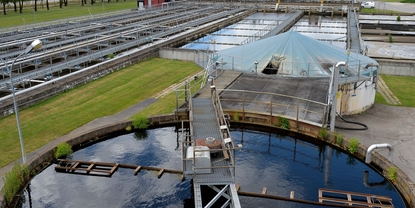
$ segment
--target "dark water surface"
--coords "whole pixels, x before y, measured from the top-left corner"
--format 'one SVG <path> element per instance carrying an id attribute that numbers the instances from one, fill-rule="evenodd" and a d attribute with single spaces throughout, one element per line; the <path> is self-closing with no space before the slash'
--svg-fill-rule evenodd
<path id="1" fill-rule="evenodd" d="M 286 136 L 244 129 L 233 129 L 232 134 L 235 144 L 243 144 L 243 149 L 236 151 L 237 168 L 236 173 L 236 182 L 240 184 L 242 191 L 261 193 L 263 188 L 267 186 L 268 194 L 289 197 L 291 191 L 295 191 L 295 198 L 318 201 L 318 188 L 326 188 L 388 196 L 392 198 L 396 208 L 406 207 L 394 187 L 375 171 L 363 163 L 341 152 L 324 145 L 316 145 Z M 23 207 L 187 207 L 193 207 L 191 183 L 189 179 L 181 182 L 180 175 L 166 173 L 158 180 L 156 171 L 142 171 L 135 177 L 132 169 L 119 168 L 111 178 L 103 177 L 56 173 L 52 165 L 36 176 L 30 184 L 30 191 L 25 190 L 22 196 Z M 178 135 L 173 127 L 167 127 L 143 132 L 117 136 L 77 151 L 73 155 L 73 160 L 97 161 L 159 167 L 180 170 L 182 169 L 181 150 L 176 139 Z M 319 207 L 288 202 L 246 197 L 240 197 L 241 204 L 246 207 Z M 369 173 L 368 181 L 364 184 L 363 177 L 365 170 Z"/>

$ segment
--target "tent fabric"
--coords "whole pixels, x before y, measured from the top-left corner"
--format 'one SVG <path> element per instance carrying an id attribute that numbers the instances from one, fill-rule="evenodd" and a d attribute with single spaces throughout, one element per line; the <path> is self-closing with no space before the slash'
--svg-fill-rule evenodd
<path id="1" fill-rule="evenodd" d="M 376 71 L 378 63 L 373 59 L 338 47 L 303 35 L 295 31 L 289 31 L 279 35 L 256 41 L 252 43 L 227 49 L 220 51 L 213 55 L 213 59 L 219 67 L 228 70 L 235 70 L 248 73 L 255 73 L 260 74 L 264 69 L 268 68 L 272 65 L 274 69 L 278 69 L 277 75 L 285 76 L 316 77 L 325 77 L 330 76 L 333 66 L 339 62 L 346 62 L 347 66 L 339 70 L 346 76 L 356 76 L 359 74 L 367 75 Z"/>

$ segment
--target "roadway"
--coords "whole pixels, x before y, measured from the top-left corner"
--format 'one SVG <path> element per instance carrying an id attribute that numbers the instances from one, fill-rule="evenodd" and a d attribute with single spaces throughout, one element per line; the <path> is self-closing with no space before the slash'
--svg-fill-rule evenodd
<path id="1" fill-rule="evenodd" d="M 411 13 L 415 15 L 415 3 L 407 3 L 391 2 L 387 2 L 375 1 L 375 8 L 379 10 L 388 10 L 399 11 L 407 13 Z"/>

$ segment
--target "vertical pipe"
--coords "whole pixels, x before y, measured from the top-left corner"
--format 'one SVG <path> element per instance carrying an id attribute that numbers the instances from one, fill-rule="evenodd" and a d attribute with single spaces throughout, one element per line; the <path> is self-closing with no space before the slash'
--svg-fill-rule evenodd
<path id="1" fill-rule="evenodd" d="M 232 70 L 234 70 L 234 57 L 232 57 Z"/>
<path id="2" fill-rule="evenodd" d="M 336 111 L 337 101 L 338 81 L 339 75 L 338 77 L 339 72 L 339 68 L 341 65 L 345 65 L 345 63 L 343 62 L 338 62 L 334 68 L 333 73 L 333 84 L 332 97 L 331 112 L 330 131 L 333 132 L 334 132 L 335 124 Z"/>
<path id="3" fill-rule="evenodd" d="M 242 117 L 242 121 L 246 120 L 245 119 L 245 113 L 244 109 L 245 103 L 245 97 L 244 99 L 245 95 L 245 91 L 243 91 L 242 98 L 242 110 L 243 114 Z"/>
<path id="4" fill-rule="evenodd" d="M 272 126 L 272 119 L 273 113 L 272 115 L 273 111 L 272 113 L 273 101 L 273 96 L 271 93 L 270 98 L 270 123 Z"/>
<path id="5" fill-rule="evenodd" d="M 176 89 L 175 93 L 176 91 L 176 113 L 178 110 L 178 92 Z"/>

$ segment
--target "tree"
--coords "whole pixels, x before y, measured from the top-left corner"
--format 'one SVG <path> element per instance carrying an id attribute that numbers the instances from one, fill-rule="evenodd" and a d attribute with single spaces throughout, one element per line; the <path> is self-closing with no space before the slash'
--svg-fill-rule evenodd
<path id="1" fill-rule="evenodd" d="M 48 0 L 46 0 L 47 10 L 49 10 L 49 4 Z"/>
<path id="2" fill-rule="evenodd" d="M 3 12 L 5 16 L 6 14 L 6 4 L 8 4 L 8 0 L 1 0 L 1 2 L 3 5 Z"/>
<path id="3" fill-rule="evenodd" d="M 34 11 L 37 11 L 37 0 L 35 0 L 34 3 L 35 3 L 34 6 Z"/>
<path id="4" fill-rule="evenodd" d="M 17 2 L 20 0 L 13 0 L 11 1 L 13 4 L 14 8 L 14 12 L 17 12 Z"/>
<path id="5" fill-rule="evenodd" d="M 19 3 L 19 12 L 22 13 L 23 5 L 23 0 L 20 0 Z"/>

